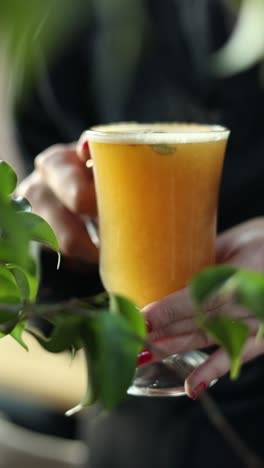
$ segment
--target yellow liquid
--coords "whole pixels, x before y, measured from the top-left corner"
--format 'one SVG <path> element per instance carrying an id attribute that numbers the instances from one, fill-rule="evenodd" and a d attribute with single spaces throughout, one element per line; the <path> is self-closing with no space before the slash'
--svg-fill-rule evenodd
<path id="1" fill-rule="evenodd" d="M 98 208 L 100 232 L 100 272 L 104 286 L 110 292 L 118 293 L 129 297 L 141 307 L 185 286 L 193 275 L 214 262 L 218 193 L 226 145 L 227 135 L 225 138 L 197 141 L 176 138 L 176 143 L 165 144 L 146 144 L 143 137 L 143 142 L 105 141 L 89 139 L 89 145 L 93 161 Z"/>

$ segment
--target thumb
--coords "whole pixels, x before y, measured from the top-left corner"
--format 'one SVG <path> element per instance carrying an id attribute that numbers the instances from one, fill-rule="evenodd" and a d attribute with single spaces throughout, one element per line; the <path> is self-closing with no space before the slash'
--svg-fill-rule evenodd
<path id="1" fill-rule="evenodd" d="M 85 130 L 80 137 L 76 145 L 76 150 L 77 156 L 84 162 L 86 162 L 91 159 L 90 158 L 89 144 L 88 142 L 87 133 Z"/>

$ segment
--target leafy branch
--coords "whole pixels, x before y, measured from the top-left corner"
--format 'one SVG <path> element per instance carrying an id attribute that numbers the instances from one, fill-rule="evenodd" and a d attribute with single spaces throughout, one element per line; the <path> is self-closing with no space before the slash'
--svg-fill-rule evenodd
<path id="1" fill-rule="evenodd" d="M 156 346 L 147 342 L 144 319 L 136 306 L 124 297 L 114 296 L 109 299 L 105 293 L 86 300 L 75 299 L 53 304 L 36 304 L 37 292 L 40 284 L 38 262 L 31 252 L 31 241 L 41 242 L 59 253 L 59 246 L 54 232 L 44 220 L 31 212 L 31 207 L 27 200 L 20 198 L 13 199 L 12 194 L 16 187 L 16 175 L 10 166 L 0 160 L 0 338 L 10 334 L 23 348 L 29 350 L 23 338 L 23 333 L 26 329 L 47 351 L 55 353 L 67 351 L 74 355 L 79 349 L 83 348 L 87 366 L 87 390 L 80 404 L 65 414 L 71 415 L 98 400 L 106 410 L 118 405 L 125 397 L 127 390 L 132 381 L 136 364 L 137 355 L 143 346 L 147 346 L 162 358 L 166 357 Z M 259 318 L 261 324 L 258 335 L 258 339 L 263 336 L 264 322 L 264 276 L 258 273 L 234 268 L 226 264 L 205 270 L 193 279 L 190 286 L 193 299 L 197 306 L 197 320 L 199 325 L 222 345 L 230 357 L 232 379 L 238 375 L 242 350 L 249 333 L 247 326 L 241 321 L 222 316 L 207 318 L 206 305 L 211 296 L 216 294 L 223 299 L 238 303 L 246 307 Z M 209 395 L 205 394 L 200 398 L 201 402 L 211 421 L 229 441 L 234 450 L 245 460 L 248 466 L 261 466 L 258 460 L 240 439 L 221 414 Z M 32 325 L 32 319 L 38 317 L 45 318 L 52 326 L 51 334 L 46 336 Z"/>
<path id="2" fill-rule="evenodd" d="M 36 240 L 59 253 L 59 247 L 55 234 L 46 221 L 31 212 L 31 207 L 27 200 L 20 198 L 12 199 L 12 194 L 16 187 L 17 178 L 12 168 L 3 161 L 0 161 L 0 322 L 0 338 L 8 334 L 27 350 L 27 346 L 22 337 L 25 329 L 35 337 L 44 349 L 56 353 L 66 351 L 74 353 L 80 348 L 84 348 L 87 364 L 88 377 L 87 392 L 78 409 L 99 400 L 105 408 L 111 408 L 121 402 L 133 377 L 137 355 L 141 348 L 145 335 L 145 326 L 143 318 L 134 304 L 123 298 L 116 296 L 113 300 L 115 307 L 112 311 L 105 296 L 100 296 L 93 300 L 82 301 L 77 299 L 56 304 L 36 304 L 36 298 L 40 282 L 37 258 L 32 255 L 31 243 Z M 52 330 L 48 338 L 30 324 L 30 319 L 41 316 L 52 324 Z"/>
<path id="3" fill-rule="evenodd" d="M 27 350 L 27 346 L 23 339 L 24 329 L 32 334 L 45 350 L 56 353 L 66 351 L 73 353 L 83 347 L 87 365 L 87 391 L 80 405 L 68 413 L 69 414 L 99 400 L 107 410 L 119 404 L 126 397 L 126 392 L 133 379 L 138 352 L 146 345 L 164 358 L 164 353 L 154 346 L 145 341 L 146 330 L 143 316 L 132 302 L 121 296 L 112 296 L 110 301 L 105 294 L 85 301 L 77 299 L 49 305 L 35 303 L 39 286 L 39 272 L 37 259 L 31 253 L 31 241 L 37 241 L 59 252 L 57 240 L 53 231 L 45 221 L 31 212 L 31 205 L 23 198 L 12 199 L 12 194 L 16 187 L 16 175 L 11 167 L 1 160 L 0 165 L 0 271 L 0 338 L 8 334 Z M 44 336 L 41 331 L 32 326 L 32 319 L 42 317 L 49 321 L 52 326 L 52 330 L 49 336 Z"/>
<path id="4" fill-rule="evenodd" d="M 230 304 L 230 309 L 234 303 L 247 308 L 249 312 L 259 320 L 260 324 L 256 339 L 258 342 L 264 335 L 264 275 L 255 271 L 240 269 L 227 265 L 219 265 L 217 266 L 208 268 L 192 279 L 190 286 L 192 297 L 197 306 L 197 320 L 200 327 L 204 329 L 206 333 L 214 338 L 225 350 L 230 358 L 231 368 L 231 378 L 236 379 L 239 373 L 241 365 L 241 357 L 243 349 L 249 335 L 249 329 L 242 319 L 236 319 L 230 316 L 207 317 L 206 306 L 209 300 L 212 296 L 217 295 L 218 300 Z"/>
<path id="5" fill-rule="evenodd" d="M 154 350 L 162 358 L 166 357 L 159 349 L 146 341 L 146 331 L 143 317 L 136 306 L 126 298 L 114 295 L 110 301 L 106 294 L 85 300 L 75 299 L 55 304 L 38 304 L 36 300 L 39 284 L 39 270 L 37 258 L 33 256 L 31 247 L 32 241 L 40 242 L 59 253 L 59 246 L 55 235 L 50 226 L 41 218 L 31 212 L 31 207 L 27 200 L 20 198 L 13 199 L 12 194 L 16 187 L 16 175 L 11 167 L 3 161 L 0 162 L 0 338 L 8 334 L 27 350 L 27 346 L 23 339 L 23 332 L 26 328 L 47 351 L 56 353 L 66 351 L 73 353 L 83 347 L 86 356 L 88 376 L 87 393 L 77 409 L 97 401 L 101 402 L 105 408 L 111 408 L 119 404 L 125 397 L 126 391 L 133 379 L 137 356 L 143 345 Z M 253 271 L 241 270 L 228 265 L 220 265 L 203 271 L 192 280 L 190 286 L 193 299 L 197 306 L 197 323 L 226 350 L 231 362 L 231 377 L 236 378 L 239 372 L 242 351 L 249 334 L 248 326 L 240 320 L 227 316 L 209 317 L 206 311 L 206 305 L 211 296 L 216 294 L 223 300 L 237 303 L 249 309 L 260 321 L 258 340 L 263 336 L 264 322 L 264 275 Z M 31 318 L 42 317 L 49 321 L 52 327 L 51 333 L 47 337 L 31 325 Z"/>

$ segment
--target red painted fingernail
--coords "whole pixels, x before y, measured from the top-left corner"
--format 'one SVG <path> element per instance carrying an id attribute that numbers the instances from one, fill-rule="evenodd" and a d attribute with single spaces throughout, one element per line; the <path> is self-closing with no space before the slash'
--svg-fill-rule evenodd
<path id="1" fill-rule="evenodd" d="M 152 353 L 147 349 L 145 349 L 138 355 L 137 360 L 137 367 L 147 363 L 151 361 L 153 356 Z"/>
<path id="2" fill-rule="evenodd" d="M 207 383 L 203 382 L 200 382 L 192 391 L 191 399 L 192 398 L 194 400 L 198 399 L 201 394 L 206 390 L 208 386 Z"/>
<path id="3" fill-rule="evenodd" d="M 89 147 L 87 139 L 86 142 L 85 140 L 82 146 L 82 152 L 88 152 L 89 151 Z"/>
<path id="4" fill-rule="evenodd" d="M 153 327 L 151 322 L 149 320 L 145 320 L 145 322 L 146 328 L 148 333 L 151 333 L 153 331 Z"/>

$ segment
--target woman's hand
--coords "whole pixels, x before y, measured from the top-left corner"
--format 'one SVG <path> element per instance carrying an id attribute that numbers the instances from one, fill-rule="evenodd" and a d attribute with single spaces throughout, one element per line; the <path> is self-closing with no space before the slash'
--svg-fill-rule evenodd
<path id="1" fill-rule="evenodd" d="M 41 216 L 49 223 L 56 233 L 62 253 L 70 257 L 92 263 L 98 262 L 98 253 L 87 233 L 84 220 L 86 216 L 96 216 L 96 202 L 93 178 L 91 170 L 87 168 L 86 162 L 89 157 L 88 144 L 80 140 L 79 144 L 57 145 L 51 146 L 36 157 L 35 162 L 35 170 L 18 186 L 17 195 L 27 198 L 31 204 L 33 211 Z"/>
<path id="2" fill-rule="evenodd" d="M 188 287 L 170 295 L 161 300 L 146 306 L 143 310 L 149 329 L 148 341 L 157 346 L 167 355 L 203 348 L 216 343 L 197 327 L 195 319 L 195 308 L 191 300 Z M 217 240 L 217 263 L 228 263 L 238 267 L 264 271 L 264 218 L 258 218 L 244 223 L 221 234 Z M 209 357 L 207 361 L 192 372 L 185 382 L 185 388 L 188 395 L 193 398 L 197 398 L 202 391 L 208 386 L 210 382 L 226 373 L 229 369 L 229 360 L 223 349 L 220 348 Z M 258 320 L 247 310 L 241 306 L 221 303 L 213 300 L 208 307 L 207 312 L 209 316 L 220 314 L 240 318 L 249 326 L 250 336 L 247 341 L 243 352 L 242 361 L 245 362 L 254 358 L 264 352 L 264 340 L 257 344 L 255 338 L 259 325 Z M 148 351 L 143 351 L 139 357 L 139 365 L 160 359 L 159 355 L 152 354 Z"/>

